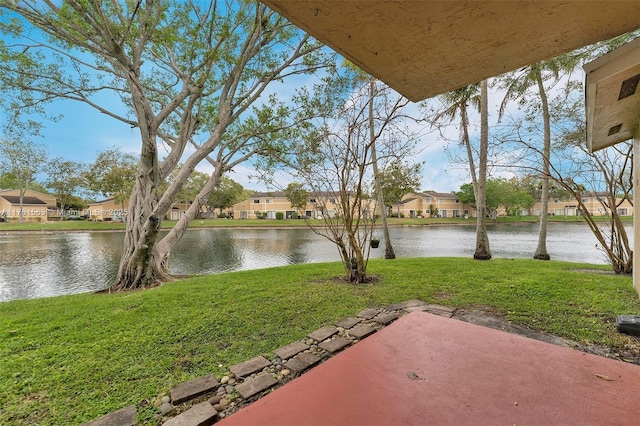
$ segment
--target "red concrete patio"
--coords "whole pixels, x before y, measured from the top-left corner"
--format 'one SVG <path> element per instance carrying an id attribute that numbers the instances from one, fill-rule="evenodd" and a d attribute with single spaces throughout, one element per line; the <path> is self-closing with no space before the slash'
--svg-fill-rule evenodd
<path id="1" fill-rule="evenodd" d="M 244 425 L 448 425 L 640 425 L 640 367 L 480 326 L 423 312 L 412 312 L 280 388 L 218 423 L 222 426 Z"/>

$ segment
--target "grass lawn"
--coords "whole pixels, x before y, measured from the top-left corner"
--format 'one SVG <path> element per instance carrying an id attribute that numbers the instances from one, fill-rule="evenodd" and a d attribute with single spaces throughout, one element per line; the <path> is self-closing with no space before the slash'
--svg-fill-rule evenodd
<path id="1" fill-rule="evenodd" d="M 343 273 L 339 263 L 309 264 L 191 278 L 146 291 L 116 294 L 88 294 L 0 303 L 0 425 L 42 424 L 78 424 L 131 404 L 137 405 L 140 424 L 153 424 L 157 409 L 153 405 L 154 399 L 178 383 L 213 372 L 219 379 L 231 365 L 262 354 L 271 354 L 279 347 L 301 338 L 315 329 L 354 314 L 362 309 L 417 298 L 433 303 L 458 307 L 486 307 L 504 317 L 529 327 L 582 342 L 591 342 L 618 348 L 630 342 L 630 338 L 616 334 L 613 320 L 617 314 L 640 314 L 640 302 L 629 277 L 588 272 L 584 269 L 608 270 L 606 266 L 527 260 L 495 259 L 484 263 L 465 258 L 422 258 L 370 261 L 369 273 L 380 278 L 375 284 L 349 285 L 334 279 Z"/>
<path id="2" fill-rule="evenodd" d="M 99 222 L 80 220 L 73 220 L 69 221 L 34 222 L 20 223 L 14 222 L 0 223 L 0 232 L 7 231 L 90 231 L 125 230 L 125 224 L 116 222 Z M 236 227 L 261 227 L 265 228 L 280 227 L 307 227 L 305 220 L 278 220 L 270 219 L 258 220 L 206 219 L 202 220 L 196 219 L 189 224 L 189 228 Z M 475 225 L 475 218 L 388 218 L 389 226 L 417 226 L 462 224 L 467 225 Z M 491 221 L 488 223 L 507 223 L 530 222 L 537 223 L 540 218 L 536 216 L 520 216 L 516 217 L 499 217 L 496 222 Z M 579 217 L 549 216 L 549 222 L 584 222 L 583 218 Z M 175 225 L 176 221 L 164 220 L 161 227 L 168 230 Z M 623 217 L 623 220 L 631 222 L 632 217 Z M 603 216 L 602 221 L 607 221 Z"/>

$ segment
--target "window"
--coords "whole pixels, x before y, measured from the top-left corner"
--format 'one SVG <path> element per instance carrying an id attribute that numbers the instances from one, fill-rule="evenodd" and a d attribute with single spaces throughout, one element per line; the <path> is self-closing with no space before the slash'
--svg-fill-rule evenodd
<path id="1" fill-rule="evenodd" d="M 460 217 L 459 210 L 453 210 L 452 214 L 454 218 L 458 218 Z"/>
<path id="2" fill-rule="evenodd" d="M 618 214 L 621 216 L 627 216 L 628 214 L 628 209 L 626 208 L 618 208 Z"/>
<path id="3" fill-rule="evenodd" d="M 260 199 L 254 199 L 253 202 L 254 204 L 258 204 L 260 203 Z"/>
<path id="4" fill-rule="evenodd" d="M 584 203 L 588 203 L 589 202 L 589 198 L 582 198 L 582 202 Z"/>
<path id="5" fill-rule="evenodd" d="M 335 198 L 329 198 L 329 203 L 335 204 L 336 200 L 335 202 Z"/>
<path id="6" fill-rule="evenodd" d="M 267 204 L 271 203 L 271 199 L 265 199 L 265 203 Z"/>
<path id="7" fill-rule="evenodd" d="M 316 199 L 314 198 L 310 198 L 309 201 L 311 203 L 315 203 L 316 201 Z"/>
<path id="8" fill-rule="evenodd" d="M 446 218 L 447 216 L 447 210 L 441 209 L 439 214 L 441 218 Z"/>

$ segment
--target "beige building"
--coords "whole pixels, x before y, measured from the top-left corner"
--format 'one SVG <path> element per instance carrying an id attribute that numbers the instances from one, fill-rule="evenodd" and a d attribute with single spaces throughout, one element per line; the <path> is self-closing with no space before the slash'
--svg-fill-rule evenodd
<path id="1" fill-rule="evenodd" d="M 187 212 L 191 205 L 190 203 L 173 203 L 170 209 L 165 218 L 165 219 L 169 220 L 176 221 L 180 219 L 185 216 Z"/>
<path id="2" fill-rule="evenodd" d="M 260 218 L 273 219 L 277 219 L 277 213 L 282 213 L 284 219 L 290 219 L 298 217 L 322 218 L 323 212 L 323 207 L 329 217 L 333 217 L 339 213 L 339 208 L 337 204 L 338 197 L 328 193 L 317 194 L 309 193 L 307 205 L 301 211 L 293 207 L 287 198 L 285 192 L 279 190 L 278 192 L 256 193 L 249 198 L 233 205 L 232 210 L 233 219 L 256 219 Z M 365 209 L 364 214 L 368 216 L 372 215 L 376 213 L 376 203 L 372 199 L 369 204 Z"/>
<path id="3" fill-rule="evenodd" d="M 129 200 L 127 200 L 123 203 L 118 202 L 113 198 L 108 198 L 108 199 L 89 204 L 86 213 L 89 219 L 95 221 L 115 221 L 120 222 L 124 221 Z"/>
<path id="4" fill-rule="evenodd" d="M 548 214 L 555 216 L 578 216 L 582 214 L 578 203 L 573 197 L 558 197 L 549 199 L 548 208 Z M 589 213 L 594 216 L 602 216 L 610 213 L 610 209 L 605 206 L 601 200 L 607 195 L 603 193 L 588 192 L 582 195 L 582 202 Z M 629 200 L 624 200 L 618 199 L 617 201 L 619 204 L 617 208 L 618 213 L 622 216 L 633 216 L 634 209 Z M 541 203 L 537 201 L 532 208 L 532 214 L 539 217 L 541 210 Z"/>
<path id="5" fill-rule="evenodd" d="M 114 198 L 111 198 L 97 202 L 89 204 L 86 213 L 90 220 L 99 221 L 124 221 L 127 211 L 129 200 L 125 200 L 124 204 L 116 202 Z M 190 203 L 174 203 L 164 218 L 167 220 L 179 220 L 185 215 L 190 206 Z"/>
<path id="6" fill-rule="evenodd" d="M 402 217 L 412 218 L 421 217 L 425 218 L 430 217 L 453 218 L 462 217 L 474 217 L 476 211 L 471 206 L 461 203 L 457 195 L 450 193 L 440 193 L 433 191 L 425 191 L 421 192 L 413 192 L 405 195 L 398 204 L 394 205 L 392 209 L 393 213 Z"/>
<path id="7" fill-rule="evenodd" d="M 26 190 L 23 197 L 22 212 L 23 218 L 27 221 L 46 221 L 52 218 L 59 217 L 56 198 L 50 195 L 31 190 Z M 0 217 L 5 221 L 18 221 L 20 217 L 20 190 L 16 189 L 9 189 L 5 190 L 0 190 Z"/>

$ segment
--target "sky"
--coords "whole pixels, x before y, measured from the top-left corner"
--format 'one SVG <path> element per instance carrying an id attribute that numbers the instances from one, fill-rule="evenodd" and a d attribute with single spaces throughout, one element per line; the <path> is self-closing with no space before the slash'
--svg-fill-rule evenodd
<path id="1" fill-rule="evenodd" d="M 139 155 L 140 149 L 140 140 L 138 130 L 103 114 L 83 103 L 68 100 L 55 102 L 48 107 L 49 113 L 63 115 L 59 121 L 43 121 L 42 136 L 32 138 L 32 140 L 45 146 L 50 158 L 61 157 L 66 160 L 84 163 L 92 163 L 100 152 L 116 147 L 123 152 Z M 459 132 L 456 119 L 444 132 L 444 138 L 427 124 L 419 124 L 422 135 L 417 145 L 417 152 L 412 161 L 423 163 L 421 189 L 447 193 L 459 190 L 461 185 L 470 182 L 468 167 L 451 161 L 451 156 L 467 156 L 457 142 Z M 256 174 L 249 163 L 236 167 L 229 177 L 248 189 L 259 191 L 274 190 L 251 176 Z M 499 104 L 502 100 L 502 94 L 492 91 L 490 95 L 490 121 L 495 123 Z M 296 81 L 286 86 L 279 86 L 276 90 L 286 96 L 294 91 L 301 81 Z M 206 162 L 197 168 L 205 172 L 211 172 Z M 479 131 L 474 126 L 471 138 L 477 140 Z M 0 126 L 4 125 L 4 118 L 0 110 Z M 516 106 L 511 103 L 511 113 L 516 114 Z M 285 187 L 287 182 L 281 182 L 281 187 Z M 119 102 L 113 98 L 112 104 Z M 508 173 L 503 177 L 511 177 Z"/>
<path id="2" fill-rule="evenodd" d="M 31 137 L 32 141 L 45 146 L 50 158 L 61 157 L 66 160 L 91 164 L 99 153 L 113 147 L 119 148 L 122 152 L 139 154 L 140 146 L 138 130 L 109 117 L 82 103 L 71 101 L 58 101 L 48 108 L 49 112 L 63 116 L 57 121 L 42 121 L 44 125 L 40 136 Z M 459 150 L 457 142 L 446 142 L 438 132 L 429 128 L 429 124 L 419 124 L 422 135 L 417 145 L 417 154 L 412 160 L 424 163 L 422 170 L 422 190 L 433 190 L 439 192 L 458 191 L 461 185 L 470 181 L 468 170 L 459 164 L 452 163 L 446 149 L 449 145 L 449 152 Z M 235 168 L 229 177 L 248 189 L 259 191 L 273 190 L 257 180 L 250 177 L 256 173 L 249 163 Z M 446 131 L 447 139 L 458 140 L 457 119 Z M 197 168 L 205 172 L 211 171 L 207 164 L 203 164 Z M 0 125 L 5 118 L 0 114 Z M 417 103 L 412 106 L 417 110 Z"/>

